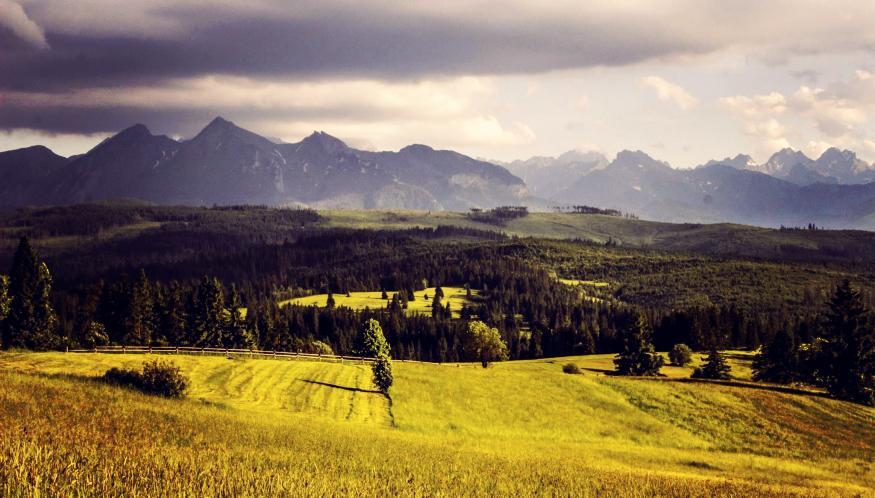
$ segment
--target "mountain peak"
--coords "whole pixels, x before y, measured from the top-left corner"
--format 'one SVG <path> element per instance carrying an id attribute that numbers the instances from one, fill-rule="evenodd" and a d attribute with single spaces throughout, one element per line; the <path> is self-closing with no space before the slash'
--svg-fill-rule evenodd
<path id="1" fill-rule="evenodd" d="M 114 138 L 117 137 L 140 137 L 151 136 L 152 134 L 148 128 L 144 124 L 137 123 L 127 128 L 116 134 Z"/>
<path id="2" fill-rule="evenodd" d="M 419 144 L 411 144 L 401 149 L 398 153 L 406 153 L 419 154 L 431 152 L 435 150 L 427 145 Z"/>
<path id="3" fill-rule="evenodd" d="M 610 166 L 613 167 L 633 167 L 650 169 L 655 168 L 671 168 L 667 163 L 654 159 L 647 154 L 640 150 L 621 150 L 618 154 Z"/>
<path id="4" fill-rule="evenodd" d="M 325 152 L 330 154 L 346 150 L 348 149 L 347 145 L 341 140 L 322 131 L 315 131 L 300 142 L 298 149 L 313 150 Z"/>

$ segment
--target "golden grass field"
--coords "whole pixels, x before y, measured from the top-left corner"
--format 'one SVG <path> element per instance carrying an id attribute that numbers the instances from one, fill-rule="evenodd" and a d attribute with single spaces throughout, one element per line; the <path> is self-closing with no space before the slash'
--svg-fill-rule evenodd
<path id="1" fill-rule="evenodd" d="M 307 361 L 184 356 L 172 358 L 193 381 L 187 400 L 164 400 L 105 385 L 94 379 L 111 366 L 138 366 L 146 356 L 60 353 L 0 353 L 0 496 L 124 495 L 129 496 L 291 495 L 520 496 L 549 495 L 598 496 L 875 496 L 875 410 L 818 396 L 739 386 L 684 382 L 671 378 L 689 375 L 689 368 L 665 370 L 671 377 L 653 380 L 612 377 L 598 371 L 610 366 L 610 355 L 505 362 L 485 370 L 473 364 L 444 365 L 396 362 L 391 402 L 372 388 L 368 366 Z M 750 356 L 732 353 L 732 362 L 742 379 Z M 562 374 L 561 365 L 571 360 L 585 369 L 581 375 Z"/>
<path id="2" fill-rule="evenodd" d="M 368 291 L 366 292 L 351 292 L 349 297 L 342 293 L 334 294 L 335 306 L 341 306 L 359 310 L 367 308 L 374 309 L 381 309 L 386 308 L 388 301 L 382 298 L 382 291 Z M 479 291 L 471 289 L 472 299 L 467 298 L 465 289 L 461 287 L 443 287 L 444 295 L 442 302 L 444 306 L 449 302 L 453 318 L 459 318 L 461 309 L 463 304 L 474 305 L 479 295 Z M 432 300 L 434 296 L 435 288 L 431 287 L 424 290 L 414 292 L 415 300 L 408 301 L 407 314 L 419 313 L 431 316 L 432 312 Z M 279 301 L 280 306 L 291 304 L 306 306 L 326 307 L 328 294 L 318 294 L 309 296 Z M 392 299 L 395 291 L 387 291 L 388 298 Z"/>

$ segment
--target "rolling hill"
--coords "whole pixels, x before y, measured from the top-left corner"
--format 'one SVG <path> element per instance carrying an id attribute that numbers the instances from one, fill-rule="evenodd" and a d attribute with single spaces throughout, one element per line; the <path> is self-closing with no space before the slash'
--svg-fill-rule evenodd
<path id="1" fill-rule="evenodd" d="M 137 492 L 145 494 L 193 494 L 321 495 L 328 491 L 347 494 L 437 495 L 537 495 L 556 493 L 583 496 L 861 496 L 873 492 L 873 409 L 811 395 L 732 385 L 608 377 L 597 371 L 605 356 L 501 363 L 485 370 L 472 364 L 446 365 L 396 362 L 391 402 L 373 390 L 366 366 L 275 360 L 232 360 L 221 357 L 174 356 L 193 384 L 187 401 L 156 399 L 92 380 L 111 366 L 140 364 L 144 356 L 47 353 L 3 353 L 0 364 L 0 490 L 54 494 Z M 575 361 L 585 368 L 583 375 L 563 375 L 560 364 Z"/>

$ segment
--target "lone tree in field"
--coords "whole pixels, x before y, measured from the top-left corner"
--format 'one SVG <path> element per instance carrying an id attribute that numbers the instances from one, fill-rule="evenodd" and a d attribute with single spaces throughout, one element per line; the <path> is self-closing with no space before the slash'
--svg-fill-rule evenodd
<path id="1" fill-rule="evenodd" d="M 828 303 L 823 329 L 824 333 L 817 358 L 817 376 L 831 394 L 838 398 L 875 406 L 875 383 L 872 378 L 875 373 L 875 330 L 872 326 L 869 311 L 864 305 L 859 291 L 852 288 L 850 282 L 846 280 L 837 287 L 834 295 Z"/>
<path id="2" fill-rule="evenodd" d="M 790 383 L 798 378 L 799 360 L 799 352 L 792 333 L 785 328 L 781 328 L 775 335 L 769 344 L 764 347 L 757 355 L 753 363 L 753 380 L 778 383 Z"/>
<path id="3" fill-rule="evenodd" d="M 357 350 L 360 355 L 377 359 L 372 364 L 372 369 L 373 381 L 380 391 L 387 395 L 393 382 L 390 346 L 385 338 L 379 322 L 374 319 L 370 319 L 363 323 L 357 338 Z"/>
<path id="4" fill-rule="evenodd" d="M 696 368 L 691 376 L 693 378 L 705 379 L 726 380 L 731 378 L 730 374 L 731 368 L 726 362 L 722 354 L 718 351 L 716 347 L 712 347 L 704 365 Z"/>
<path id="5" fill-rule="evenodd" d="M 672 365 L 677 366 L 685 366 L 692 362 L 692 358 L 693 352 L 686 344 L 680 343 L 673 346 L 668 355 Z"/>
<path id="6" fill-rule="evenodd" d="M 56 334 L 57 318 L 51 304 L 50 298 L 52 283 L 52 279 L 47 266 L 39 261 L 27 238 L 23 236 L 15 253 L 9 277 L 8 292 L 8 312 L 0 325 L 2 329 L 2 344 L 4 348 L 19 347 L 38 350 L 51 348 L 58 345 L 58 338 Z"/>
<path id="7" fill-rule="evenodd" d="M 622 333 L 623 337 L 623 349 L 614 359 L 616 371 L 619 375 L 644 376 L 654 376 L 659 375 L 659 371 L 665 361 L 662 356 L 655 352 L 651 339 L 650 329 L 643 314 L 638 314 L 634 323 Z"/>
<path id="8" fill-rule="evenodd" d="M 473 321 L 468 324 L 466 333 L 464 337 L 463 348 L 469 358 L 479 360 L 483 368 L 487 368 L 490 363 L 496 361 L 504 361 L 508 359 L 508 349 L 506 344 L 502 339 L 497 328 L 491 327 L 481 321 Z"/>
<path id="9" fill-rule="evenodd" d="M 335 308 L 335 300 L 333 294 L 331 290 L 330 291 L 329 289 L 326 304 L 327 309 L 331 309 Z"/>

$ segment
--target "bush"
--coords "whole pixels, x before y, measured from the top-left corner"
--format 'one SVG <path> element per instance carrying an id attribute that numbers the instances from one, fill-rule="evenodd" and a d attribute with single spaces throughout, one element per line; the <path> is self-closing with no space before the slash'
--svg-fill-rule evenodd
<path id="1" fill-rule="evenodd" d="M 157 360 L 143 363 L 141 372 L 133 370 L 114 368 L 109 369 L 103 376 L 103 380 L 109 383 L 136 389 L 149 394 L 173 398 L 179 398 L 183 397 L 188 387 L 189 381 L 172 362 Z"/>
<path id="2" fill-rule="evenodd" d="M 582 372 L 581 371 L 577 364 L 573 363 L 567 363 L 562 366 L 562 371 L 567 374 L 579 374 Z"/>
<path id="3" fill-rule="evenodd" d="M 668 355 L 672 365 L 679 366 L 685 366 L 692 362 L 692 358 L 693 352 L 687 345 L 680 343 L 674 346 L 670 351 Z"/>

